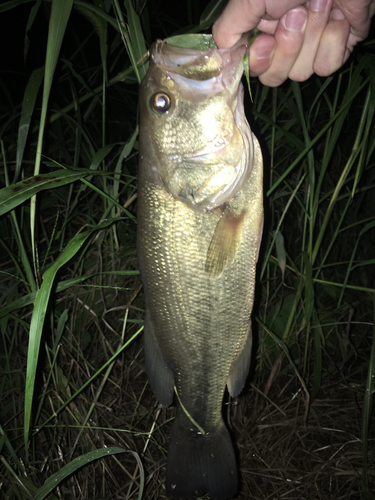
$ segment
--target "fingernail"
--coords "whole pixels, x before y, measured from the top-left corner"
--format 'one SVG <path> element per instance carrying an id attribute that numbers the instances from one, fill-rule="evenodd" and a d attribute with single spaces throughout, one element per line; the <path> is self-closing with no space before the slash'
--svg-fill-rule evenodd
<path id="1" fill-rule="evenodd" d="M 310 10 L 318 12 L 324 10 L 324 9 L 327 4 L 327 0 L 310 0 L 308 6 Z"/>
<path id="2" fill-rule="evenodd" d="M 335 8 L 331 11 L 330 18 L 332 20 L 344 20 L 345 18 L 345 17 L 341 10 L 336 8 Z"/>
<path id="3" fill-rule="evenodd" d="M 307 20 L 307 15 L 305 9 L 293 9 L 287 13 L 284 19 L 284 25 L 287 30 L 294 31 L 303 31 L 305 27 Z"/>

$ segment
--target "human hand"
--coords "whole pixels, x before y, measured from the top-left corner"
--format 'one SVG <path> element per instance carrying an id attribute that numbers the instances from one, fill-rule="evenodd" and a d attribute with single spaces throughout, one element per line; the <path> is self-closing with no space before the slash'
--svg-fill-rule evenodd
<path id="1" fill-rule="evenodd" d="M 250 47 L 249 64 L 251 76 L 258 76 L 263 84 L 274 87 L 284 82 L 288 77 L 296 81 L 303 81 L 309 78 L 314 72 L 322 76 L 328 76 L 341 67 L 348 58 L 355 45 L 367 37 L 369 30 L 372 16 L 375 12 L 375 0 L 282 0 L 231 0 L 213 27 L 212 31 L 215 42 L 219 48 L 228 48 L 234 45 L 243 33 L 255 28 L 262 32 Z"/>

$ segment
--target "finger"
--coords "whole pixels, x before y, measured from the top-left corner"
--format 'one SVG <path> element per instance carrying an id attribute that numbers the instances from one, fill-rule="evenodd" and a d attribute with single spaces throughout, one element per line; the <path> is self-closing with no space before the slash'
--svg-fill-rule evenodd
<path id="1" fill-rule="evenodd" d="M 213 37 L 215 42 L 219 48 L 230 48 L 239 40 L 242 34 L 258 26 L 263 17 L 267 15 L 277 20 L 294 7 L 302 4 L 305 0 L 283 0 L 283 3 L 278 0 L 230 0 L 220 17 L 213 26 L 212 31 Z"/>
<path id="2" fill-rule="evenodd" d="M 276 45 L 269 69 L 259 77 L 262 83 L 271 87 L 278 86 L 286 80 L 300 52 L 303 42 L 304 36 L 304 32 L 307 22 L 307 10 L 303 7 L 299 7 L 290 11 L 284 16 L 281 19 L 275 34 Z"/>
<path id="3" fill-rule="evenodd" d="M 296 81 L 306 81 L 314 72 L 313 68 L 315 58 L 318 51 L 320 40 L 328 21 L 332 5 L 332 0 L 312 0 L 307 3 L 308 14 L 308 18 L 305 30 L 302 48 L 289 74 L 289 78 Z"/>
<path id="4" fill-rule="evenodd" d="M 251 46 L 249 54 L 249 64 L 250 74 L 252 77 L 260 75 L 264 73 L 269 69 L 276 44 L 275 38 L 272 36 L 264 34 L 258 36 Z"/>
<path id="5" fill-rule="evenodd" d="M 216 44 L 219 48 L 230 48 L 239 40 L 242 34 L 256 27 L 260 19 L 265 13 L 263 1 L 259 2 L 251 2 L 248 0 L 232 0 L 227 5 L 222 14 L 214 24 L 212 30 L 213 37 Z M 253 4 L 253 8 L 248 7 Z"/>
<path id="6" fill-rule="evenodd" d="M 350 33 L 347 43 L 347 47 L 351 53 L 356 44 L 367 37 L 371 26 L 371 19 L 375 14 L 375 0 L 373 0 L 368 6 L 368 0 L 362 0 L 362 6 L 360 2 L 353 4 L 343 4 L 347 9 L 340 8 L 350 25 Z M 349 6 L 358 10 L 347 12 Z M 360 9 L 361 5 L 363 9 Z"/>
<path id="7" fill-rule="evenodd" d="M 351 48 L 359 41 L 364 40 L 368 34 L 371 22 L 371 18 L 375 12 L 375 2 L 367 0 L 333 0 L 333 6 L 339 9 L 343 14 L 345 18 L 350 24 L 350 31 L 355 41 L 351 46 Z"/>
<path id="8" fill-rule="evenodd" d="M 275 20 L 267 19 L 263 18 L 263 20 L 262 18 L 257 26 L 257 29 L 262 32 L 267 34 L 271 34 L 274 35 L 278 26 L 279 22 L 280 19 Z"/>
<path id="9" fill-rule="evenodd" d="M 329 21 L 322 35 L 314 63 L 313 68 L 316 74 L 323 76 L 328 76 L 340 68 L 344 61 L 348 57 L 347 48 L 347 42 L 349 35 L 350 26 L 348 22 L 344 17 L 343 13 L 338 9 L 334 9 L 331 11 Z"/>

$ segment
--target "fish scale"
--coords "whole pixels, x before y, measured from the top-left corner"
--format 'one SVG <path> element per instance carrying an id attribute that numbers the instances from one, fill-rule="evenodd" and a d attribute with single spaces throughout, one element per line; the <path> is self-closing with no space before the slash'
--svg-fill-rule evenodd
<path id="1" fill-rule="evenodd" d="M 193 95 L 174 87 L 174 102 L 169 116 L 156 117 L 148 104 L 156 92 L 172 92 L 161 84 L 167 73 L 173 81 L 173 68 L 160 69 L 155 55 L 141 88 L 140 165 L 138 184 L 138 254 L 146 301 L 145 342 L 146 368 L 153 391 L 162 404 L 171 405 L 175 387 L 179 400 L 168 454 L 166 488 L 168 496 L 175 498 L 192 498 L 208 492 L 211 498 L 222 500 L 233 497 L 238 487 L 236 460 L 230 436 L 222 418 L 222 402 L 226 385 L 233 398 L 242 390 L 249 370 L 252 340 L 250 319 L 253 303 L 256 267 L 263 213 L 262 202 L 262 158 L 258 142 L 251 133 L 243 114 L 242 94 L 237 92 L 242 70 L 229 68 L 231 79 L 221 92 L 232 99 L 223 115 L 232 119 L 231 124 L 216 122 L 217 131 L 223 134 L 222 147 L 238 147 L 239 141 L 231 142 L 235 130 L 239 130 L 243 139 L 252 142 L 253 148 L 242 146 L 244 152 L 239 155 L 229 153 L 225 156 L 213 148 L 207 160 L 212 169 L 212 175 L 217 176 L 226 158 L 239 158 L 243 163 L 243 156 L 252 152 L 244 164 L 248 174 L 240 173 L 243 184 L 234 186 L 224 204 L 208 210 L 201 201 L 195 205 L 194 197 L 187 199 L 171 193 L 168 185 L 178 162 L 158 149 L 155 130 L 164 148 L 168 148 L 168 141 L 163 139 L 170 137 L 170 122 L 174 120 L 181 101 L 185 107 Z M 195 110 L 210 109 L 209 100 L 220 101 L 220 87 L 216 82 L 214 96 L 208 94 L 191 103 L 189 115 Z M 241 65 L 244 48 L 234 53 L 216 50 L 215 60 L 223 59 L 223 72 L 227 63 Z M 184 183 L 194 191 L 197 179 L 196 163 L 189 164 L 189 157 L 184 157 L 187 169 Z M 200 135 L 211 138 L 201 122 Z M 192 142 L 190 137 L 180 139 L 182 146 Z M 150 54 L 156 54 L 165 49 L 156 46 Z M 192 63 L 197 60 L 196 51 L 192 51 Z M 179 66 L 179 82 L 185 73 Z M 209 189 L 216 189 L 214 181 Z M 176 143 L 171 149 L 176 153 Z M 159 84 L 156 76 L 161 73 Z M 192 138 L 198 134 L 194 129 Z"/>

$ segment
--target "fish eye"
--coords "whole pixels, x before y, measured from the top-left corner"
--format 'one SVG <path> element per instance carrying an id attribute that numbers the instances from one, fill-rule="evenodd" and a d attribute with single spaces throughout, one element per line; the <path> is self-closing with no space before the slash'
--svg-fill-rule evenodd
<path id="1" fill-rule="evenodd" d="M 160 114 L 166 113 L 170 108 L 171 106 L 171 99 L 167 94 L 163 92 L 159 92 L 154 95 L 151 99 L 151 105 L 153 110 Z"/>

